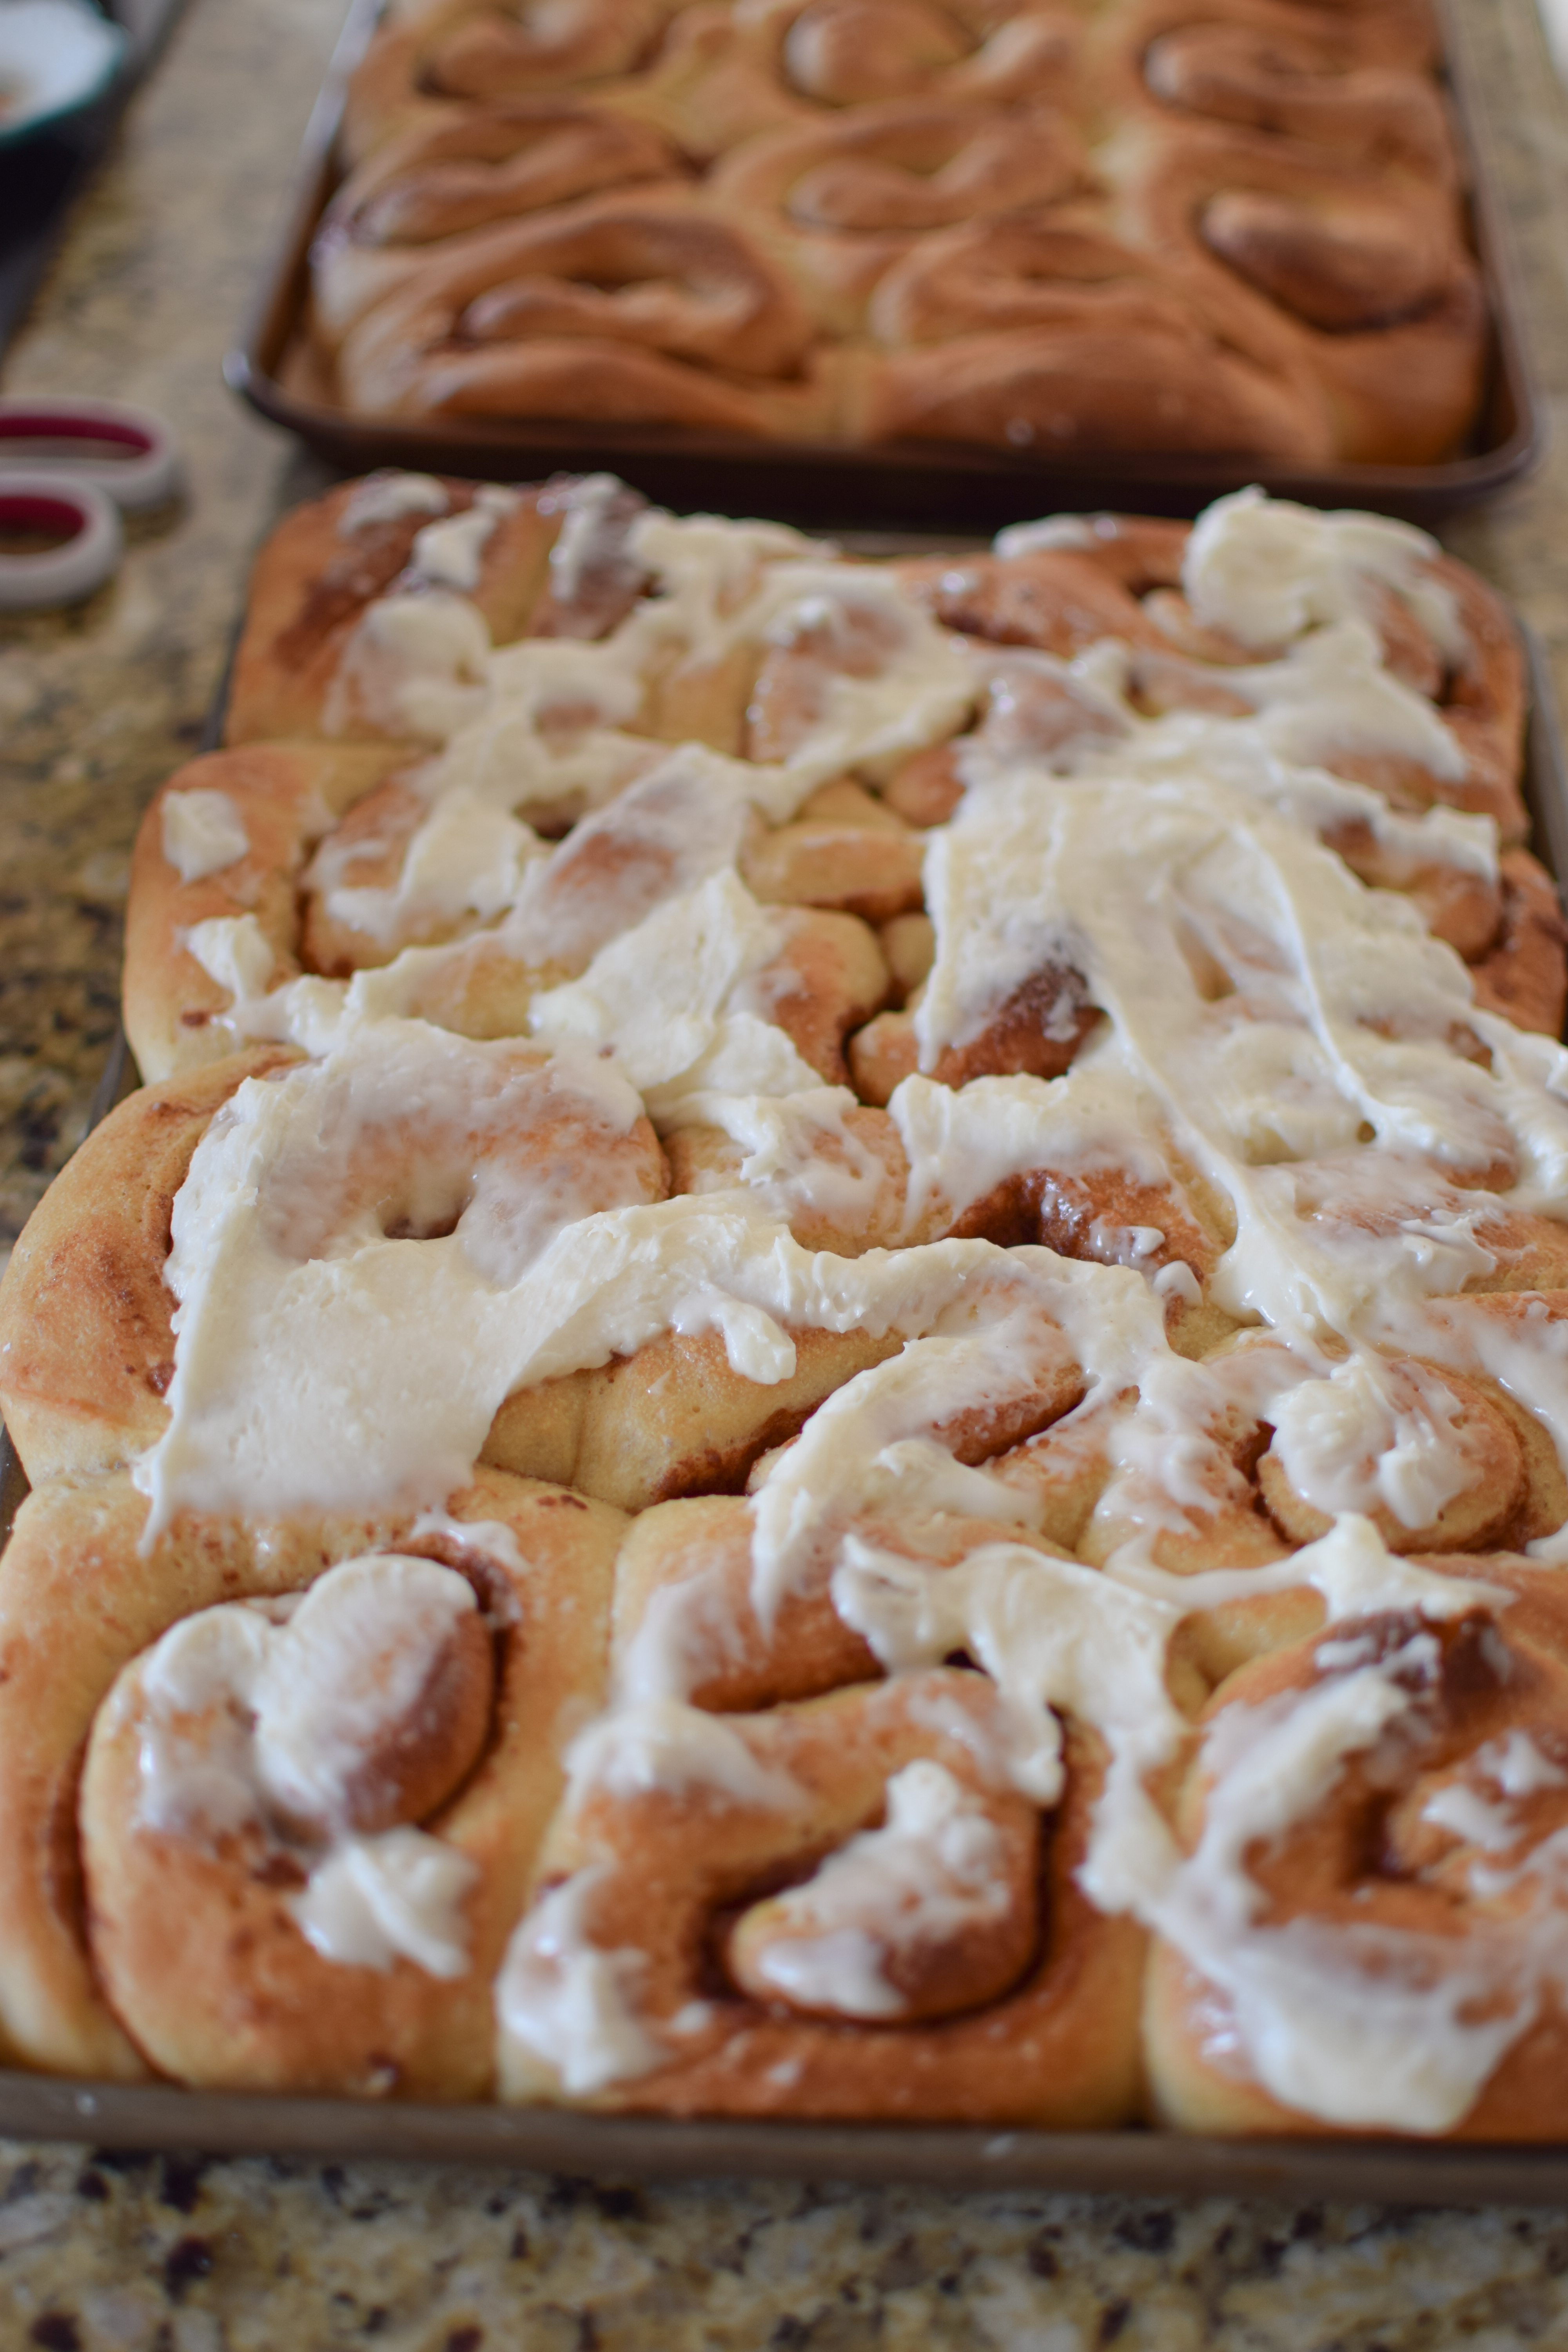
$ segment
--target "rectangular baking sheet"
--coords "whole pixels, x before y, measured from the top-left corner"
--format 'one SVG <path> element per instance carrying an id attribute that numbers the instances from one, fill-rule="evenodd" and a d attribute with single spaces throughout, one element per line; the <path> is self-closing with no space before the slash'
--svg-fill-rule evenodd
<path id="1" fill-rule="evenodd" d="M 637 2118 L 489 2104 L 439 2105 L 185 2090 L 178 2085 L 89 2083 L 0 2068 L 0 2137 L 89 2142 L 103 2147 L 331 2158 L 395 2158 L 528 2168 L 598 2179 L 778 2179 L 1193 2198 L 1221 2194 L 1266 2200 L 1370 2201 L 1393 2204 L 1568 2206 L 1568 2147 L 1435 2144 L 1396 2138 L 1241 2139 L 1142 2129 L 1064 2134 L 964 2127 Z M 1561 883 L 1568 872 L 1568 770 L 1551 680 L 1540 642 L 1525 630 L 1531 696 L 1523 782 L 1535 847 Z M 118 1036 L 89 1113 L 90 1129 L 136 1082 L 123 1033 Z M 0 1426 L 0 1548 L 27 1486 L 4 1427 Z M 219 738 L 216 714 L 202 748 Z"/>
<path id="2" fill-rule="evenodd" d="M 351 473 L 385 465 L 510 479 L 607 467 L 674 509 L 765 515 L 809 526 L 857 523 L 889 529 L 984 531 L 1054 510 L 1099 507 L 1187 516 L 1244 479 L 1258 479 L 1273 494 L 1326 507 L 1363 506 L 1425 523 L 1489 498 L 1534 467 L 1544 447 L 1543 415 L 1521 327 L 1522 303 L 1456 10 L 1446 17 L 1447 79 L 1471 172 L 1470 215 L 1491 316 L 1491 343 L 1481 418 L 1469 451 L 1429 467 L 1271 466 L 1220 457 L 1094 455 L 1053 466 L 982 447 L 950 443 L 860 446 L 773 442 L 683 428 L 501 420 L 369 418 L 341 408 L 319 380 L 304 336 L 310 239 L 338 178 L 333 156 L 348 79 L 374 26 L 382 0 L 355 0 L 305 137 L 293 211 L 277 258 L 242 338 L 225 361 L 229 385 L 264 416 L 293 431 L 327 461 Z"/>

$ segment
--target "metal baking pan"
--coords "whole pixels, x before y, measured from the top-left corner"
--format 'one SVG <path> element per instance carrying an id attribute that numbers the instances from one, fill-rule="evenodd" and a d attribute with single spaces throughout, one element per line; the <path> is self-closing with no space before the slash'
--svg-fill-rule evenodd
<path id="1" fill-rule="evenodd" d="M 333 154 L 349 76 L 374 28 L 381 0 L 355 0 L 305 137 L 292 215 L 276 262 L 242 338 L 224 362 L 229 385 L 264 416 L 292 430 L 327 461 L 351 473 L 388 465 L 507 479 L 609 467 L 653 499 L 676 509 L 768 515 L 803 524 L 984 531 L 1053 510 L 1095 508 L 1189 516 L 1241 480 L 1257 479 L 1273 494 L 1323 507 L 1366 507 L 1425 523 L 1489 499 L 1532 468 L 1544 450 L 1544 414 L 1526 352 L 1521 299 L 1458 22 L 1446 23 L 1448 85 L 1471 169 L 1470 221 L 1490 303 L 1491 345 L 1481 415 L 1469 449 L 1439 464 L 1414 467 L 1341 465 L 1311 468 L 1212 457 L 1107 455 L 1053 464 L 962 444 L 836 445 L 775 442 L 678 427 L 497 420 L 374 418 L 343 410 L 319 380 L 305 332 L 310 240 L 339 176 Z"/>
<path id="2" fill-rule="evenodd" d="M 488 2103 L 446 2105 L 188 2090 L 176 2085 L 93 2083 L 0 2068 L 0 2138 L 87 2142 L 109 2147 L 356 2158 L 375 2157 L 520 2167 L 599 2179 L 776 2179 L 1192 2198 L 1223 2195 L 1276 2201 L 1327 2200 L 1447 2206 L 1568 2205 L 1568 2147 L 1437 2144 L 1396 2137 L 1261 2139 L 1181 2134 L 1139 2127 L 1078 2134 L 933 2126 L 639 2118 Z M 1524 629 L 1531 699 L 1522 782 L 1534 846 L 1560 880 L 1568 874 L 1568 771 L 1548 667 L 1539 640 Z M 89 1132 L 137 1081 L 123 1031 L 119 1032 L 88 1114 Z M 12 1445 L 0 1425 L 0 1548 L 27 1486 Z M 221 691 L 201 748 L 218 743 L 224 697 Z"/>

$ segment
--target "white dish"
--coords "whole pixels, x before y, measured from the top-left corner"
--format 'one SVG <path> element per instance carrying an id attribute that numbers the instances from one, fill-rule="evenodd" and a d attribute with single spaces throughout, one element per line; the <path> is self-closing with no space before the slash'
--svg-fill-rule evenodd
<path id="1" fill-rule="evenodd" d="M 0 146 L 13 143 L 82 109 L 103 92 L 120 64 L 127 35 L 82 0 L 0 0 Z"/>

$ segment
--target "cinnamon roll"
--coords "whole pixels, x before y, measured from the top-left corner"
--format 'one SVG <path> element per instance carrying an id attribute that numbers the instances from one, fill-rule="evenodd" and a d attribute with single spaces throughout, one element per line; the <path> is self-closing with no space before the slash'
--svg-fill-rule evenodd
<path id="1" fill-rule="evenodd" d="M 449 109 L 441 121 L 416 125 L 381 146 L 339 190 L 322 220 L 311 251 L 313 306 L 318 328 L 334 346 L 360 312 L 398 289 L 433 246 L 449 238 L 626 185 L 680 177 L 680 163 L 665 141 L 650 128 L 561 99 L 528 97 Z"/>
<path id="2" fill-rule="evenodd" d="M 641 2111 L 1086 2125 L 1121 2120 L 1135 2103 L 1142 1938 L 1134 1923 L 1100 1916 L 1076 1883 L 1104 1763 L 1096 1735 L 1072 1728 L 1053 1761 L 1031 1773 L 1012 1758 L 1005 1708 L 985 1674 L 942 1666 L 880 1678 L 875 1655 L 818 1592 L 785 1591 L 764 1614 L 752 1606 L 746 1507 L 677 1504 L 639 1519 L 617 1568 L 615 1649 L 618 1701 L 571 1751 L 569 1791 L 542 1852 L 532 1906 L 513 1937 L 496 1990 L 503 2092 Z"/>
<path id="3" fill-rule="evenodd" d="M 0 1956 L 0 2026 L 10 2055 L 57 2071 L 243 2086 L 474 2097 L 491 2078 L 489 1986 L 559 1784 L 560 1733 L 601 1690 L 616 1516 L 564 1493 L 482 1471 L 443 1511 L 250 1522 L 191 1516 L 147 1543 L 147 1504 L 124 1478 L 38 1489 L 24 1505 L 9 1547 L 0 1634 L 7 1666 L 0 1703 L 6 1932 Z"/>
<path id="4" fill-rule="evenodd" d="M 1466 2138 L 1554 2139 L 1563 2130 L 1561 1994 L 1553 1955 L 1561 1941 L 1560 1853 L 1564 1807 L 1564 1628 L 1555 1571 L 1483 1557 L 1441 1621 L 1395 1610 L 1342 1620 L 1322 1634 L 1243 1665 L 1215 1691 L 1180 1803 L 1184 1853 L 1166 1897 L 1149 1987 L 1148 2050 L 1159 2112 L 1192 2129 L 1416 2132 Z"/>

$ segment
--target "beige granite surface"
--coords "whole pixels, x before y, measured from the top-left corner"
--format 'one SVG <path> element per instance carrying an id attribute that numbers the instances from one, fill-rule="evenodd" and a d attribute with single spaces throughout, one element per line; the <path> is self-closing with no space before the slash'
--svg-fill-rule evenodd
<path id="1" fill-rule="evenodd" d="M 1113 2344 L 1146 2352 L 1449 2352 L 1568 2345 L 1568 2215 L 1091 2200 L 1009 2193 L 751 2185 L 651 2189 L 430 2167 L 129 2157 L 0 2143 L 0 2352 L 297 2352 L 362 2344 L 382 2352 L 1088 2352 Z M 160 70 L 132 109 L 120 148 L 82 207 L 30 322 L 0 371 L 0 390 L 115 393 L 164 411 L 188 453 L 188 495 L 137 526 L 119 580 L 69 617 L 0 622 L 0 1254 L 78 1137 L 114 1022 L 120 918 L 135 818 L 154 782 L 196 744 L 242 593 L 247 554 L 280 503 L 316 486 L 312 468 L 225 393 L 218 365 L 279 222 L 295 148 L 334 35 L 342 0 L 194 0 Z M 1560 425 L 1568 404 L 1568 116 L 1527 0 L 1469 0 L 1461 16 L 1522 257 L 1538 361 Z M 1568 450 L 1557 450 L 1531 486 L 1449 533 L 1454 546 L 1507 588 L 1545 638 L 1561 693 L 1568 697 Z"/>

